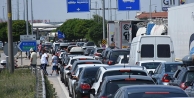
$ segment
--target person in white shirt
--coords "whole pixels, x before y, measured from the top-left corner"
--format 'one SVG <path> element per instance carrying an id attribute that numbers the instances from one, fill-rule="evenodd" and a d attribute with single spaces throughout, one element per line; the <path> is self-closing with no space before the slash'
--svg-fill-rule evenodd
<path id="1" fill-rule="evenodd" d="M 46 68 L 48 63 L 48 56 L 45 50 L 43 48 L 42 52 L 41 61 L 41 69 L 42 69 L 44 74 L 47 75 L 48 75 Z"/>

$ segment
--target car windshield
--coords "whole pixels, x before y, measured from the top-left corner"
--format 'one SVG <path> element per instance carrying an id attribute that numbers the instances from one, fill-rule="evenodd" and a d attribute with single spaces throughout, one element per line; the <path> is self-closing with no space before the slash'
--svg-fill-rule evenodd
<path id="1" fill-rule="evenodd" d="M 173 73 L 179 68 L 177 67 L 183 65 L 181 64 L 165 64 L 165 72 L 173 72 Z"/>
<path id="2" fill-rule="evenodd" d="M 155 84 L 153 81 L 149 80 L 129 80 L 131 81 L 127 80 L 123 79 L 124 80 L 115 81 L 111 81 L 107 83 L 106 87 L 107 95 L 111 94 L 115 94 L 115 93 L 120 87 L 132 85 L 142 85 L 151 84 Z"/>
<path id="3" fill-rule="evenodd" d="M 113 57 L 118 57 L 120 55 L 129 55 L 129 51 L 113 51 L 112 54 Z"/>
<path id="4" fill-rule="evenodd" d="M 146 67 L 146 69 L 155 69 L 159 66 L 160 62 L 145 62 L 147 63 L 143 63 L 140 65 Z"/>
<path id="5" fill-rule="evenodd" d="M 95 77 L 96 74 L 98 69 L 97 68 L 93 68 L 91 69 L 90 69 L 84 72 L 83 78 L 91 78 Z"/>
<path id="6" fill-rule="evenodd" d="M 81 52 L 70 52 L 70 55 L 83 55 L 85 53 Z"/>
<path id="7" fill-rule="evenodd" d="M 129 70 L 120 70 L 122 71 L 118 70 L 113 70 L 115 71 L 109 71 L 105 72 L 102 79 L 104 79 L 104 77 L 108 76 L 121 75 L 138 75 L 147 76 L 146 72 L 142 71 L 137 71 L 133 70 L 127 71 Z"/>
<path id="8" fill-rule="evenodd" d="M 148 92 L 134 93 L 128 93 L 128 98 L 167 98 L 172 97 L 174 98 L 177 97 L 175 98 L 179 97 L 177 98 L 182 97 L 189 97 L 184 93 L 174 93 L 168 92 L 162 91 L 164 92 L 160 91 L 159 93 L 154 91 L 153 89 L 153 92 Z"/>

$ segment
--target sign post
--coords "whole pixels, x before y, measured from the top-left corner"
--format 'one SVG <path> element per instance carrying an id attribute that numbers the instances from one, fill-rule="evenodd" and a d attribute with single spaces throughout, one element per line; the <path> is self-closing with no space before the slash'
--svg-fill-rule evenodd
<path id="1" fill-rule="evenodd" d="M 88 0 L 67 0 L 67 13 L 78 12 L 90 12 L 90 1 Z"/>

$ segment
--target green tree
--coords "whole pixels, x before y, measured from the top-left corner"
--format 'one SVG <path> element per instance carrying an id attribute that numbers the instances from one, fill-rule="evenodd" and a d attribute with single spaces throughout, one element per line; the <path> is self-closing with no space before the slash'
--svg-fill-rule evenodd
<path id="1" fill-rule="evenodd" d="M 4 23 L 0 23 L 0 40 L 4 42 L 6 41 L 6 43 L 8 38 L 7 37 L 7 22 L 2 22 Z"/>

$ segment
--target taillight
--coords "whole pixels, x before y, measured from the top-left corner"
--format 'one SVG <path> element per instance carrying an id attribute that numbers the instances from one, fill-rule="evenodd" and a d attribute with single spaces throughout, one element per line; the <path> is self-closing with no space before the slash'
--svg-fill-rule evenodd
<path id="1" fill-rule="evenodd" d="M 100 54 L 98 53 L 93 54 L 96 56 L 100 56 Z"/>
<path id="2" fill-rule="evenodd" d="M 109 97 L 103 96 L 99 97 L 102 98 L 107 98 Z"/>
<path id="3" fill-rule="evenodd" d="M 79 86 L 81 86 L 81 88 L 85 90 L 86 89 L 90 89 L 90 85 L 86 83 L 83 83 Z"/>
<path id="4" fill-rule="evenodd" d="M 168 74 L 165 74 L 162 79 L 162 82 L 169 82 L 171 81 L 167 79 Z"/>
<path id="5" fill-rule="evenodd" d="M 108 65 L 111 65 L 113 62 L 114 61 L 108 61 Z"/>
<path id="6" fill-rule="evenodd" d="M 180 88 L 182 88 L 184 91 L 188 86 L 185 85 L 185 83 L 181 83 Z"/>

